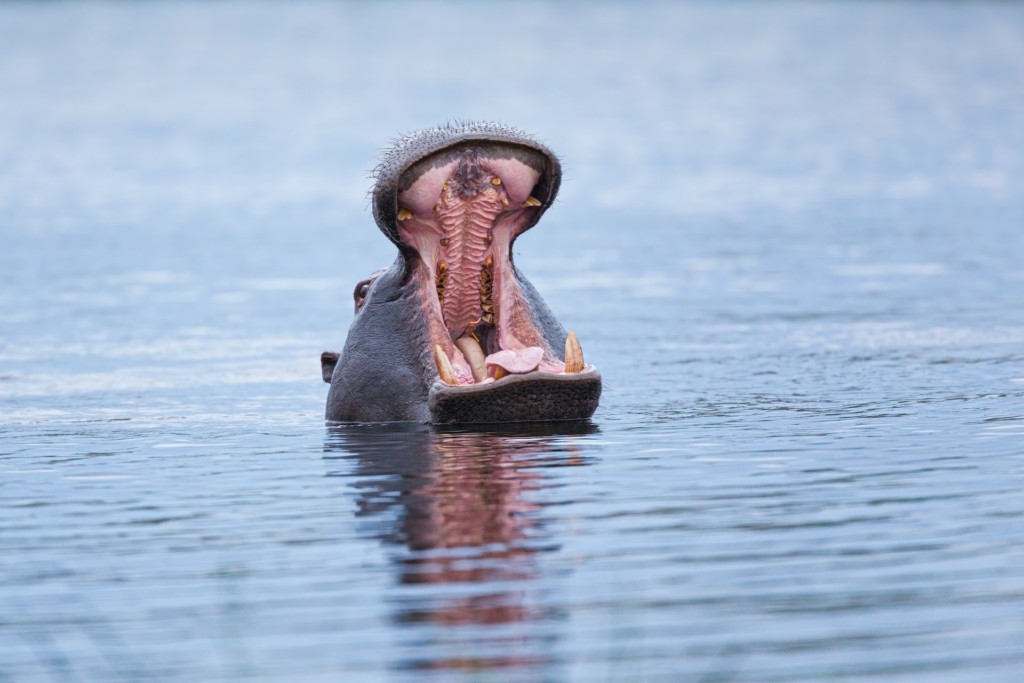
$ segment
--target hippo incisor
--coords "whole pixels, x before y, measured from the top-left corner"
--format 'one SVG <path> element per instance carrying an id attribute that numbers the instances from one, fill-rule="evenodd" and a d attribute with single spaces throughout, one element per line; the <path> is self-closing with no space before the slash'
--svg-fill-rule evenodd
<path id="1" fill-rule="evenodd" d="M 576 335 L 567 332 L 513 262 L 512 247 L 516 238 L 535 225 L 554 200 L 561 181 L 560 163 L 554 153 L 527 133 L 495 123 L 467 123 L 423 130 L 398 139 L 374 171 L 373 214 L 378 227 L 400 250 L 393 264 L 357 284 L 354 294 L 356 312 L 342 353 L 325 352 L 321 359 L 324 380 L 330 384 L 325 417 L 332 421 L 355 422 L 411 421 L 437 424 L 569 420 L 586 419 L 594 413 L 602 390 L 599 370 L 585 362 Z"/>

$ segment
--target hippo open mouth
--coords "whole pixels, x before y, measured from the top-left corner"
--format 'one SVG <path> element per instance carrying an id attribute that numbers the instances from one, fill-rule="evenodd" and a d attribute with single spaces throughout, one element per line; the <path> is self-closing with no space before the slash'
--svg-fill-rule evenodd
<path id="1" fill-rule="evenodd" d="M 602 383 L 595 367 L 586 363 L 578 340 L 564 329 L 513 263 L 512 246 L 516 238 L 537 223 L 556 195 L 561 179 L 560 163 L 551 151 L 521 131 L 494 124 L 466 124 L 422 131 L 400 139 L 384 157 L 374 176 L 373 207 L 377 226 L 399 247 L 400 257 L 390 269 L 377 273 L 356 287 L 356 316 L 343 354 L 323 354 L 324 379 L 331 382 L 327 408 L 327 419 L 349 421 L 415 420 L 436 423 L 582 419 L 595 411 Z"/>

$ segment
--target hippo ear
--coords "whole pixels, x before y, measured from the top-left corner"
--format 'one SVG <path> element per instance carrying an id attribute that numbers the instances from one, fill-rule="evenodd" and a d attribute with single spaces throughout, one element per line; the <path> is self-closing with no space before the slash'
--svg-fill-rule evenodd
<path id="1" fill-rule="evenodd" d="M 321 354 L 321 361 L 322 377 L 324 382 L 329 384 L 331 383 L 334 370 L 340 357 L 339 352 L 326 351 Z"/>

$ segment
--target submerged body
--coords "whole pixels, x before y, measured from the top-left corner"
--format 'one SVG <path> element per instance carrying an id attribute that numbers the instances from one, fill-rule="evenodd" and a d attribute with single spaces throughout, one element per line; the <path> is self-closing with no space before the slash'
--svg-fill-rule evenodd
<path id="1" fill-rule="evenodd" d="M 398 141 L 378 166 L 373 196 L 374 216 L 379 228 L 400 248 L 395 264 L 358 284 L 355 293 L 356 314 L 342 354 L 322 354 L 324 380 L 331 384 L 325 417 L 337 421 L 412 421 L 437 423 L 569 420 L 590 417 L 596 408 L 602 384 L 596 368 L 585 363 L 576 336 L 566 332 L 532 286 L 513 265 L 512 246 L 517 237 L 535 224 L 556 196 L 561 176 L 559 161 L 550 150 L 522 132 L 496 124 L 468 124 L 421 131 Z"/>

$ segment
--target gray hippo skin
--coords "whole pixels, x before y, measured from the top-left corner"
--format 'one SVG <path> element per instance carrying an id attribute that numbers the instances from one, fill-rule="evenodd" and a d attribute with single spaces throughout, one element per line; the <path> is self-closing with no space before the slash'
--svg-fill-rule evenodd
<path id="1" fill-rule="evenodd" d="M 596 367 L 586 363 L 575 335 L 568 333 L 512 261 L 513 240 L 537 223 L 557 194 L 561 178 L 560 162 L 548 148 L 524 132 L 500 124 L 468 123 L 420 131 L 397 140 L 374 172 L 373 211 L 378 228 L 399 248 L 396 262 L 355 286 L 355 313 L 342 354 L 325 352 L 321 359 L 324 380 L 330 384 L 325 418 L 341 422 L 380 422 L 409 421 L 438 424 L 576 420 L 590 417 L 597 408 L 602 382 Z"/>

